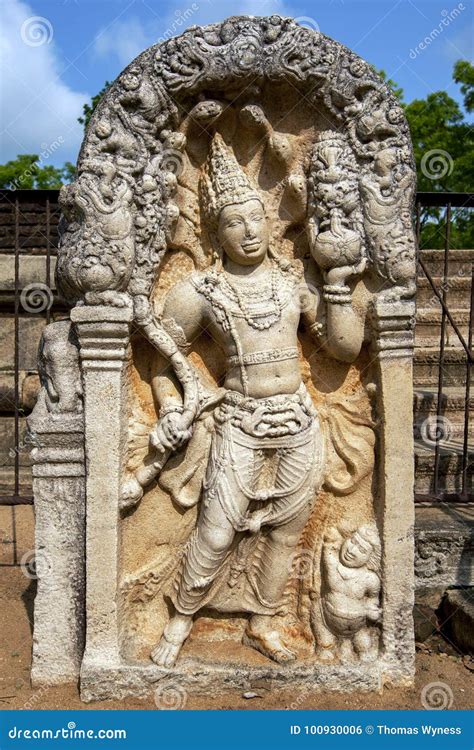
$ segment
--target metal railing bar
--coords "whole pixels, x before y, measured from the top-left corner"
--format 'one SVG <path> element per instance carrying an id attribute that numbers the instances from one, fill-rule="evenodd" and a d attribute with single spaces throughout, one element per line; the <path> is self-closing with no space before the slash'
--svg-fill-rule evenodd
<path id="1" fill-rule="evenodd" d="M 470 405 L 470 376 L 471 364 L 469 359 L 466 364 L 466 380 L 465 393 L 464 416 L 463 450 L 462 459 L 462 495 L 467 494 L 467 481 L 468 459 L 469 437 Z M 468 340 L 469 348 L 472 348 L 473 331 L 474 321 L 474 268 L 471 277 L 471 287 L 470 304 L 469 323 Z"/>
<path id="2" fill-rule="evenodd" d="M 14 309 L 14 439 L 15 443 L 14 464 L 14 495 L 19 496 L 19 316 L 20 254 L 19 223 L 20 210 L 18 197 L 16 197 L 14 206 L 15 220 L 15 250 L 14 273 L 15 302 Z M 12 516 L 13 559 L 15 565 L 17 562 L 17 551 L 16 522 L 15 509 L 13 509 Z"/>
<path id="3" fill-rule="evenodd" d="M 444 207 L 450 204 L 452 208 L 474 208 L 474 193 L 456 193 L 434 192 L 418 192 L 416 196 L 417 203 L 424 207 Z"/>
<path id="4" fill-rule="evenodd" d="M 33 496 L 11 495 L 7 495 L 3 496 L 0 496 L 0 506 L 30 505 L 34 504 L 34 500 Z M 13 539 L 16 540 L 16 534 Z"/>
<path id="5" fill-rule="evenodd" d="M 436 429 L 440 423 L 440 419 L 442 408 L 443 384 L 444 374 L 443 370 L 446 328 L 446 306 L 447 292 L 446 287 L 449 274 L 449 244 L 451 224 L 451 205 L 449 202 L 446 209 L 445 224 L 445 241 L 443 271 L 442 293 L 443 305 L 441 315 L 440 346 L 438 373 L 437 404 L 436 411 Z M 436 438 L 435 443 L 434 470 L 434 494 L 438 495 L 439 482 L 440 440 Z"/>
<path id="6" fill-rule="evenodd" d="M 460 342 L 466 353 L 469 362 L 472 364 L 473 360 L 472 343 L 470 347 L 466 342 L 451 314 L 446 304 L 433 281 L 432 277 L 423 260 L 421 254 L 418 258 L 418 262 L 430 284 L 433 291 L 441 305 L 442 309 L 454 330 Z"/>

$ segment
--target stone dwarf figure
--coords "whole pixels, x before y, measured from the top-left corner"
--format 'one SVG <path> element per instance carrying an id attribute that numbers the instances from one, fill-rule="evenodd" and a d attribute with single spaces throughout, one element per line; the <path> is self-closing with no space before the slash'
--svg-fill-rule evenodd
<path id="1" fill-rule="evenodd" d="M 172 666 L 192 628 L 194 615 L 212 600 L 213 589 L 235 545 L 236 535 L 261 534 L 262 547 L 254 575 L 248 576 L 252 592 L 252 603 L 243 607 L 250 615 L 243 642 L 281 664 L 295 658 L 272 621 L 282 607 L 282 598 L 300 535 L 308 519 L 322 481 L 324 450 L 318 417 L 302 381 L 298 357 L 298 327 L 301 322 L 320 338 L 322 311 L 317 309 L 318 301 L 289 263 L 280 261 L 269 248 L 270 225 L 260 193 L 249 180 L 218 132 L 213 138 L 200 186 L 202 208 L 218 250 L 213 267 L 206 271 L 193 273 L 168 291 L 161 319 L 181 342 L 192 342 L 205 328 L 224 353 L 227 364 L 225 395 L 214 413 L 215 426 L 201 498 L 199 520 L 185 551 L 172 598 L 175 610 L 150 658 L 159 665 Z M 363 323 L 353 309 L 345 279 L 358 271 L 349 267 L 338 270 L 338 283 L 332 283 L 325 312 L 326 346 L 332 355 L 350 363 L 358 356 L 363 338 Z M 152 444 L 161 453 L 181 447 L 191 435 L 182 417 L 182 398 L 178 382 L 168 370 L 153 379 L 153 387 L 160 406 L 160 420 L 151 435 Z M 271 461 L 273 469 L 270 484 L 262 480 Z M 308 294 L 314 303 L 308 306 Z"/>
<path id="2" fill-rule="evenodd" d="M 380 575 L 380 542 L 377 530 L 374 524 L 360 526 L 352 535 L 344 539 L 336 528 L 330 528 L 324 539 L 322 555 L 322 576 L 321 595 L 318 600 L 313 601 L 311 615 L 311 624 L 316 643 L 316 654 L 323 661 L 332 661 L 338 656 L 342 662 L 353 661 L 356 654 L 363 661 L 372 661 L 378 657 L 378 631 L 374 626 L 379 622 L 381 615 L 379 600 L 381 586 Z"/>

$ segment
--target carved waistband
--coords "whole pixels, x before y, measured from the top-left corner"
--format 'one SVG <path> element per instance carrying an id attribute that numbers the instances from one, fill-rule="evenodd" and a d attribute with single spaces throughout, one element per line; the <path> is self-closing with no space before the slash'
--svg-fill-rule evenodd
<path id="1" fill-rule="evenodd" d="M 216 426 L 227 424 L 231 424 L 251 436 L 260 438 L 269 437 L 282 437 L 290 435 L 295 435 L 305 430 L 313 423 L 316 416 L 316 411 L 305 387 L 302 383 L 294 394 L 280 394 L 263 398 L 250 398 L 234 391 L 228 391 L 223 401 L 215 413 Z"/>
<path id="2" fill-rule="evenodd" d="M 287 348 L 276 350 L 263 350 L 244 354 L 240 360 L 238 356 L 232 356 L 228 358 L 229 368 L 237 366 L 240 364 L 247 365 L 269 363 L 298 358 L 298 349 L 295 347 L 287 347 Z"/>

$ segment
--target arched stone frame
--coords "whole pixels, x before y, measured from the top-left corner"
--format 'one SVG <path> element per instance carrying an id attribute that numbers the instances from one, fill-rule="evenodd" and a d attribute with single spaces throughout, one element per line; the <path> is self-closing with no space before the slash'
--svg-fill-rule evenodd
<path id="1" fill-rule="evenodd" d="M 77 180 L 61 192 L 64 221 L 57 271 L 58 285 L 67 299 L 78 302 L 71 315 L 79 336 L 84 389 L 85 443 L 87 474 L 87 639 L 83 670 L 83 695 L 90 697 L 114 693 L 111 683 L 117 681 L 117 690 L 139 690 L 140 677 L 125 675 L 118 644 L 117 564 L 120 541 L 118 501 L 126 430 L 123 403 L 126 396 L 124 368 L 130 325 L 135 325 L 171 360 L 183 384 L 187 411 L 192 422 L 198 399 L 196 380 L 185 358 L 152 314 L 149 303 L 152 286 L 176 221 L 174 159 L 185 147 L 178 130 L 189 104 L 207 91 L 240 90 L 260 80 L 286 81 L 331 113 L 333 127 L 340 127 L 347 138 L 360 171 L 361 209 L 371 273 L 381 289 L 374 295 L 372 336 L 379 369 L 378 412 L 383 417 L 380 432 L 380 526 L 383 534 L 384 584 L 383 663 L 361 683 L 373 687 L 386 680 L 409 681 L 414 670 L 410 604 L 412 596 L 412 506 L 411 361 L 415 252 L 411 213 L 414 190 L 414 172 L 408 127 L 399 103 L 367 63 L 338 43 L 289 19 L 272 18 L 235 18 L 208 27 L 191 29 L 181 36 L 145 51 L 119 76 L 103 98 L 90 123 L 79 158 Z M 387 202 L 378 173 L 386 167 L 388 179 L 401 186 Z M 384 166 L 383 153 L 391 153 L 393 162 Z M 108 437 L 106 456 L 102 448 L 104 432 Z M 332 678 L 318 678 L 330 687 Z"/>

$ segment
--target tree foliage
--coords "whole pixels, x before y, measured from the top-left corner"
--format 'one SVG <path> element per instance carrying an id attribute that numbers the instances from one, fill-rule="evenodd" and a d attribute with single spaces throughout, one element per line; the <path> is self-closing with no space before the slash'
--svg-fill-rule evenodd
<path id="1" fill-rule="evenodd" d="M 58 189 L 63 184 L 71 181 L 74 177 L 75 167 L 70 162 L 66 162 L 63 167 L 58 168 L 52 165 L 42 165 L 38 155 L 34 154 L 21 154 L 15 159 L 10 161 L 3 165 L 0 165 L 0 188 L 19 189 Z"/>
<path id="2" fill-rule="evenodd" d="M 403 90 L 382 71 L 378 71 L 400 102 L 409 123 L 417 172 L 417 189 L 423 192 L 471 192 L 474 185 L 474 128 L 466 119 L 459 104 L 444 91 L 433 92 L 423 99 L 416 99 L 408 103 L 403 101 Z M 443 222 L 444 210 L 437 208 L 425 208 L 422 214 L 421 246 L 429 247 L 443 247 L 445 239 L 445 228 Z M 452 214 L 453 219 L 450 238 L 451 247 L 474 247 L 474 218 L 470 209 L 455 209 Z M 460 87 L 466 112 L 474 110 L 474 66 L 466 60 L 459 60 L 454 64 L 453 79 Z"/>

